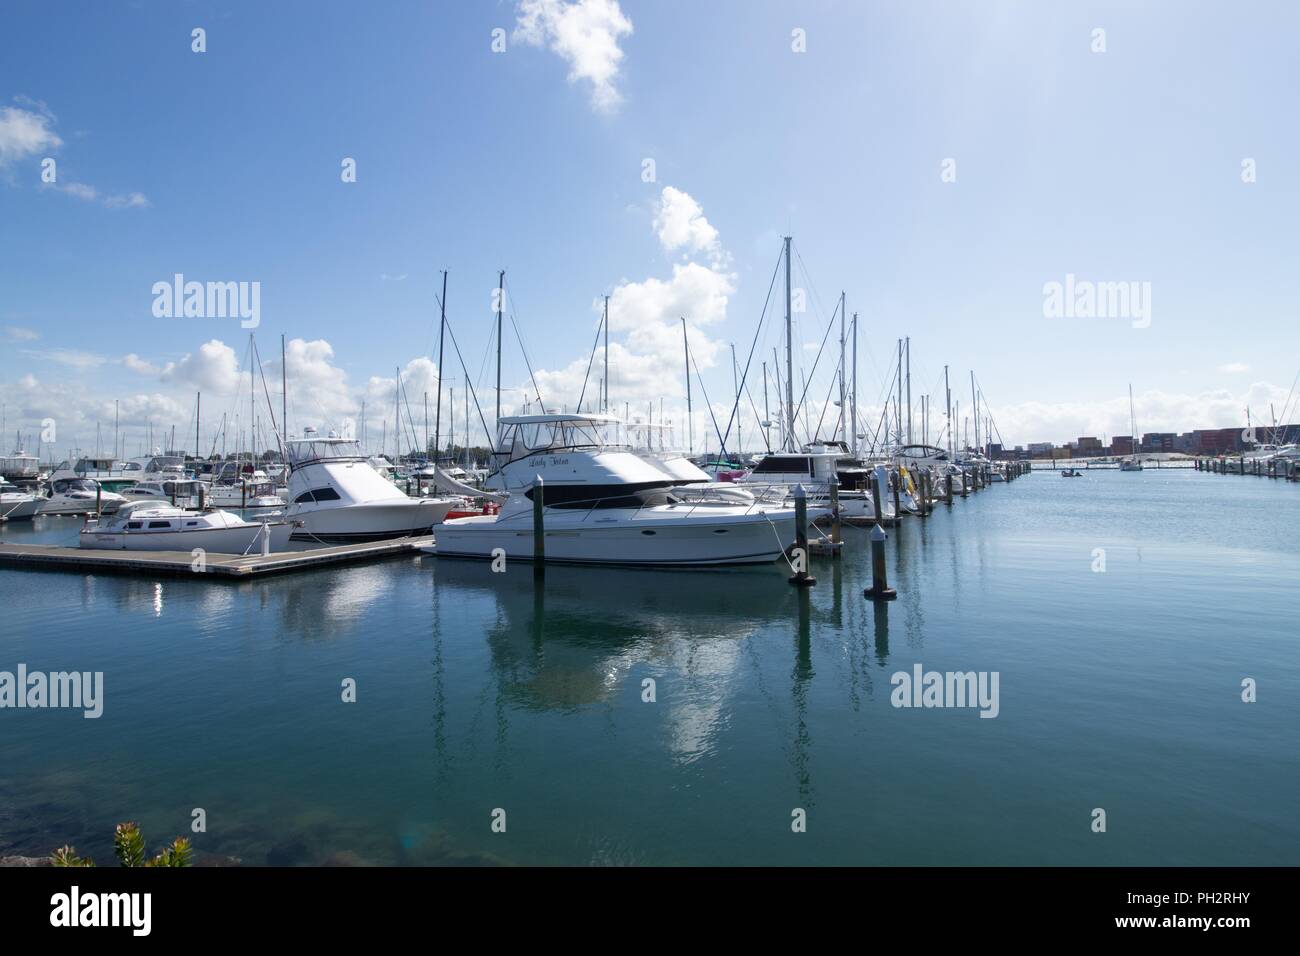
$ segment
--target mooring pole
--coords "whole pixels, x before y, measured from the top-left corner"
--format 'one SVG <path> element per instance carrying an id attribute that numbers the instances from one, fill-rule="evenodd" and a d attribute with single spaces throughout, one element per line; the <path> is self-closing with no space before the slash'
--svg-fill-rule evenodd
<path id="1" fill-rule="evenodd" d="M 795 502 L 796 548 L 795 574 L 788 581 L 796 587 L 804 588 L 813 586 L 816 582 L 807 572 L 809 553 L 807 530 L 807 513 L 806 492 L 801 483 L 796 485 L 793 494 Z"/>
<path id="2" fill-rule="evenodd" d="M 841 533 L 841 519 L 839 489 L 839 482 L 833 475 L 829 483 L 829 494 L 832 511 L 832 543 L 836 545 L 840 544 L 842 540 Z"/>
<path id="3" fill-rule="evenodd" d="M 953 501 L 953 475 L 948 471 L 944 476 L 944 490 L 945 504 L 951 508 Z"/>
<path id="4" fill-rule="evenodd" d="M 534 573 L 539 576 L 544 569 L 545 553 L 544 530 L 544 501 L 543 480 L 540 475 L 536 475 L 532 491 L 533 509 L 533 551 Z"/>
<path id="5" fill-rule="evenodd" d="M 900 527 L 902 517 L 900 493 L 900 489 L 902 481 L 902 472 L 901 469 L 899 471 L 890 473 L 891 486 L 892 484 L 894 511 L 894 526 Z"/>

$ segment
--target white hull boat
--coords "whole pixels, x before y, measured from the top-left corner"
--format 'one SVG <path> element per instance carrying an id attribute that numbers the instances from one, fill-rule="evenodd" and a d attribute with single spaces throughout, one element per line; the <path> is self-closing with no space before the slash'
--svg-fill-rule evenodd
<path id="1" fill-rule="evenodd" d="M 191 552 L 196 549 L 215 554 L 261 554 L 265 539 L 269 534 L 268 552 L 286 551 L 292 529 L 287 523 L 246 521 L 231 513 L 219 510 L 200 512 L 150 502 L 140 501 L 126 504 L 110 519 L 98 521 L 91 519 L 80 534 L 79 547 L 86 549 Z"/>
<path id="2" fill-rule="evenodd" d="M 309 428 L 303 438 L 287 441 L 290 472 L 288 486 L 290 502 L 285 515 L 294 525 L 292 540 L 327 544 L 377 540 L 425 534 L 461 502 L 459 498 L 410 498 L 376 470 L 355 440 L 336 437 L 320 438 Z"/>
<path id="3" fill-rule="evenodd" d="M 794 511 L 780 507 L 769 513 L 746 506 L 703 506 L 684 503 L 637 508 L 588 510 L 546 509 L 544 517 L 544 560 L 568 563 L 675 567 L 772 563 L 795 541 Z M 501 549 L 509 560 L 532 561 L 534 554 L 533 509 L 529 506 L 498 515 L 450 519 L 434 529 L 435 553 L 441 557 L 492 558 L 494 550 Z"/>
<path id="4" fill-rule="evenodd" d="M 44 501 L 41 497 L 20 491 L 17 486 L 7 484 L 0 487 L 0 521 L 8 521 L 29 520 L 39 513 Z"/>
<path id="5" fill-rule="evenodd" d="M 530 561 L 534 558 L 534 494 L 538 477 L 542 482 L 545 561 L 584 564 L 677 567 L 771 563 L 795 543 L 795 512 L 780 499 L 770 502 L 685 501 L 677 496 L 680 478 L 665 472 L 661 463 L 638 456 L 622 438 L 619 420 L 599 415 L 536 415 L 501 418 L 494 483 L 507 493 L 500 514 L 452 519 L 434 528 L 435 546 L 429 550 L 441 557 L 489 559 L 503 551 L 507 559 Z M 809 521 L 824 513 L 810 506 Z"/>
<path id="6" fill-rule="evenodd" d="M 39 513 L 43 515 L 75 515 L 94 514 L 98 510 L 103 513 L 113 513 L 126 501 L 122 496 L 99 488 L 96 481 L 66 471 L 54 473 L 49 482 L 49 493 L 42 503 Z"/>

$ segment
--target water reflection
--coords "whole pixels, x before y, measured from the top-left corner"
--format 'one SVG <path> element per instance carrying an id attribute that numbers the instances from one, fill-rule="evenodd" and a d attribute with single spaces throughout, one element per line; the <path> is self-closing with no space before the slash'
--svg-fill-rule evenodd
<path id="1" fill-rule="evenodd" d="M 689 763 L 714 750 L 720 729 L 725 727 L 744 640 L 764 624 L 789 613 L 790 588 L 777 568 L 693 572 L 550 566 L 537 584 L 531 570 L 494 574 L 486 564 L 442 560 L 435 565 L 435 649 L 460 631 L 465 603 L 489 600 L 492 612 L 485 635 L 498 696 L 496 703 L 499 736 L 507 731 L 510 710 L 572 712 L 641 699 L 644 678 L 655 680 L 656 707 L 661 707 L 666 748 L 676 762 Z M 807 609 L 801 639 L 808 641 Z"/>

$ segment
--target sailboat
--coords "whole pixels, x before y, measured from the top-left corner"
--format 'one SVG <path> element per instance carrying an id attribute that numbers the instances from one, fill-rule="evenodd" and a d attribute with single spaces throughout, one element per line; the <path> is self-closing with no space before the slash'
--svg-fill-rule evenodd
<path id="1" fill-rule="evenodd" d="M 1128 458 L 1121 460 L 1119 467 L 1121 471 L 1143 471 L 1143 465 L 1137 456 L 1138 440 L 1136 430 L 1131 382 L 1129 386 L 1131 433 L 1131 454 Z"/>

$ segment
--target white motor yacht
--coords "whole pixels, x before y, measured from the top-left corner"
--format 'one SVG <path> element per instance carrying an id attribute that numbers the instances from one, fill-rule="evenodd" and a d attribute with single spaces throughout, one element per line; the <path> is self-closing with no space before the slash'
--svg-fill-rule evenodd
<path id="1" fill-rule="evenodd" d="M 0 457 L 0 477 L 11 481 L 32 480 L 38 477 L 40 469 L 39 458 L 28 454 L 20 445 L 10 455 Z"/>
<path id="2" fill-rule="evenodd" d="M 90 519 L 80 534 L 79 547 L 89 549 L 116 549 L 142 551 L 192 551 L 196 549 L 219 554 L 247 554 L 262 553 L 265 537 L 269 535 L 269 552 L 286 550 L 292 526 L 283 521 L 268 522 L 248 521 L 223 510 L 195 511 L 155 502 L 135 501 L 122 505 L 113 516 L 105 519 Z"/>
<path id="3" fill-rule="evenodd" d="M 93 514 L 98 509 L 104 513 L 115 512 L 126 500 L 120 495 L 103 489 L 97 480 L 84 477 L 71 470 L 55 471 L 47 483 L 47 495 L 38 512 L 42 515 L 76 515 Z"/>
<path id="4" fill-rule="evenodd" d="M 738 503 L 684 501 L 675 495 L 677 481 L 651 462 L 637 456 L 621 434 L 621 422 L 609 416 L 565 414 L 504 417 L 500 421 L 494 472 L 488 484 L 507 493 L 499 514 L 451 519 L 435 529 L 435 553 L 440 557 L 490 558 L 498 548 L 510 559 L 531 560 L 534 555 L 534 497 L 537 477 L 542 479 L 545 560 L 572 563 L 669 567 L 769 563 L 795 542 L 795 512 L 781 501 Z M 810 506 L 810 521 L 822 512 Z"/>
<path id="5" fill-rule="evenodd" d="M 290 502 L 286 514 L 294 524 L 293 540 L 333 543 L 375 540 L 428 533 L 430 527 L 441 522 L 460 499 L 434 497 L 410 498 L 374 468 L 356 440 L 334 436 L 322 437 L 309 427 L 302 438 L 287 440 Z"/>
<path id="6" fill-rule="evenodd" d="M 908 444 L 898 448 L 893 457 L 895 461 L 915 473 L 932 468 L 941 469 L 947 467 L 950 463 L 950 457 L 945 449 L 936 446 L 921 444 Z"/>
<path id="7" fill-rule="evenodd" d="M 123 489 L 120 495 L 128 501 L 151 501 L 157 503 L 167 503 L 184 508 L 199 507 L 205 503 L 206 495 L 200 493 L 206 491 L 206 486 L 199 481 L 181 478 L 168 478 L 163 480 L 145 480 Z"/>
<path id="8" fill-rule="evenodd" d="M 262 510 L 283 508 L 286 502 L 276 491 L 274 483 L 269 476 L 248 461 L 227 461 L 213 471 L 206 492 L 207 503 L 215 507 L 233 508 L 245 510 Z"/>
<path id="9" fill-rule="evenodd" d="M 738 485 L 752 492 L 757 499 L 789 501 L 796 486 L 800 484 L 819 505 L 828 506 L 831 482 L 838 486 L 841 520 L 853 524 L 875 524 L 876 513 L 870 490 L 871 469 L 855 459 L 838 443 L 820 443 L 808 446 L 801 452 L 776 452 L 763 456 L 751 471 L 735 480 Z M 887 522 L 896 518 L 890 495 L 886 492 L 881 515 Z"/>
<path id="10" fill-rule="evenodd" d="M 5 482 L 0 482 L 0 521 L 14 521 L 30 519 L 40 512 L 44 499 L 39 496 L 22 491 L 18 486 Z"/>

